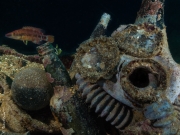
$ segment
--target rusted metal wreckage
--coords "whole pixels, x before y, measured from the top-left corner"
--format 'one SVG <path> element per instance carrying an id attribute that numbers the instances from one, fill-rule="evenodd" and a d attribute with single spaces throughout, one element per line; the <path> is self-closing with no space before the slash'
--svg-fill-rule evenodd
<path id="1" fill-rule="evenodd" d="M 49 81 L 53 87 L 54 93 L 50 101 L 50 107 L 56 122 L 61 122 L 59 130 L 63 135 L 69 135 L 73 134 L 82 135 L 102 135 L 108 132 L 96 123 L 97 115 L 92 114 L 92 110 L 105 120 L 110 123 L 115 130 L 111 130 L 108 134 L 117 135 L 115 134 L 138 135 L 148 134 L 159 135 L 170 135 L 180 134 L 179 127 L 179 115 L 180 105 L 179 101 L 180 87 L 180 66 L 173 59 L 169 50 L 166 33 L 166 28 L 164 24 L 164 0 L 143 0 L 141 6 L 134 24 L 121 25 L 108 37 L 104 35 L 110 18 L 109 14 L 104 13 L 89 39 L 81 43 L 77 50 L 73 62 L 68 72 L 65 67 L 56 54 L 52 44 L 46 43 L 36 48 L 40 56 Z M 58 126 L 51 125 L 51 131 L 58 131 Z M 50 133 L 50 127 L 43 129 Z M 38 128 L 45 123 L 36 124 Z M 5 90 L 7 85 L 0 86 Z M 3 99 L 1 107 L 6 103 Z M 1 94 L 2 99 L 7 95 Z M 29 120 L 33 121 L 27 113 Z M 11 99 L 7 102 L 13 102 Z M 10 125 L 11 121 L 6 123 Z M 29 131 L 33 128 L 27 128 Z M 31 122 L 30 127 L 33 127 Z M 103 125 L 104 123 L 99 124 Z"/>

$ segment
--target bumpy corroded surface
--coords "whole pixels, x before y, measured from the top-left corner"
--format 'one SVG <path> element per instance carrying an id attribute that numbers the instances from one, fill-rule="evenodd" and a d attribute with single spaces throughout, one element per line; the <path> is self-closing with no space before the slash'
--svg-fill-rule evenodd
<path id="1" fill-rule="evenodd" d="M 113 39 L 101 36 L 101 37 L 93 39 L 88 40 L 82 43 L 78 49 L 75 57 L 74 64 L 73 66 L 75 67 L 74 70 L 79 73 L 85 78 L 86 78 L 92 82 L 96 82 L 97 80 L 101 78 L 108 79 L 112 77 L 113 73 L 115 73 L 115 68 L 118 62 L 120 54 L 119 50 L 117 47 L 116 43 Z"/>
<path id="2" fill-rule="evenodd" d="M 42 61 L 45 69 L 48 75 L 49 80 L 52 84 L 54 90 L 54 94 L 51 99 L 50 103 L 50 107 L 53 114 L 56 120 L 61 122 L 62 126 L 61 130 L 63 134 L 64 135 L 70 135 L 73 133 L 75 133 L 79 135 L 103 135 L 105 134 L 103 130 L 99 127 L 97 126 L 96 121 L 94 116 L 89 115 L 89 109 L 87 105 L 85 104 L 84 99 L 80 96 L 80 92 L 76 91 L 75 87 L 72 87 L 72 83 L 69 75 L 62 62 L 59 60 L 57 55 L 56 55 L 52 45 L 51 45 L 47 43 L 37 47 L 38 52 L 42 57 Z M 63 133 L 64 129 L 66 131 L 72 131 L 67 134 L 68 133 Z"/>
<path id="3" fill-rule="evenodd" d="M 47 79 L 45 71 L 41 69 L 32 67 L 31 68 L 27 68 L 23 70 L 16 74 L 11 87 L 13 98 L 18 105 L 23 108 L 29 110 L 38 110 L 48 105 L 53 92 L 52 86 L 50 84 Z"/>
<path id="4" fill-rule="evenodd" d="M 179 100 L 173 105 L 173 104 L 180 93 L 180 67 L 173 59 L 170 53 L 168 46 L 165 27 L 163 23 L 163 0 L 143 0 L 142 5 L 137 17 L 135 24 L 121 25 L 117 30 L 112 33 L 111 37 L 106 38 L 107 45 L 103 46 L 104 42 L 101 42 L 101 37 L 92 38 L 82 43 L 77 51 L 77 54 L 72 68 L 76 73 L 77 84 L 79 85 L 79 90 L 82 90 L 82 95 L 85 95 L 87 101 L 98 110 L 101 105 L 105 104 L 104 100 L 106 93 L 121 103 L 126 105 L 135 109 L 133 113 L 134 118 L 130 124 L 123 130 L 119 133 L 126 134 L 152 134 L 156 135 L 161 134 L 165 135 L 172 134 L 179 134 L 179 128 L 178 126 L 180 122 L 179 115 Z M 119 61 L 110 68 L 115 69 L 108 78 L 101 76 L 100 71 L 97 78 L 95 75 L 97 68 L 96 64 L 99 58 L 98 54 L 95 48 L 96 46 L 93 49 L 94 40 L 99 42 L 94 45 L 102 46 L 106 49 L 111 45 L 115 45 L 119 50 Z M 125 113 L 120 113 L 121 119 L 125 119 Z M 109 65 L 105 65 L 105 68 L 109 69 Z M 116 108 L 120 110 L 123 108 L 119 106 Z M 109 113 L 113 114 L 112 110 L 108 110 Z M 84 48 L 88 48 L 86 52 Z M 90 70 L 95 66 L 94 70 Z M 90 97 L 98 97 L 94 99 Z M 101 57 L 104 57 L 104 52 Z M 82 55 L 78 54 L 82 53 Z"/>
<path id="5" fill-rule="evenodd" d="M 2 122 L 3 120 L 6 124 L 5 131 L 11 130 L 10 131 L 22 133 L 28 131 L 26 130 L 33 131 L 39 131 L 44 132 L 51 133 L 55 131 L 58 132 L 60 130 L 58 126 L 55 122 L 52 121 L 51 125 L 46 124 L 42 122 L 32 118 L 29 114 L 24 111 L 17 106 L 10 97 L 10 95 L 5 95 L 4 94 L 3 99 L 0 109 L 1 115 L 0 115 Z"/>
<path id="6" fill-rule="evenodd" d="M 118 44 L 119 49 L 125 53 L 135 57 L 145 58 L 154 56 L 158 54 L 162 49 L 162 33 L 159 29 L 152 25 L 148 24 L 143 24 L 139 25 L 130 25 L 126 27 L 123 31 L 118 31 L 114 34 L 113 35 L 114 41 L 115 39 L 117 46 Z"/>
<path id="7" fill-rule="evenodd" d="M 157 26 L 162 29 L 163 29 L 164 25 L 164 1 L 166 0 L 143 0 L 141 6 L 141 7 L 137 15 L 137 17 L 135 23 L 136 24 L 140 24 L 147 23 L 155 25 L 153 26 Z"/>
<path id="8" fill-rule="evenodd" d="M 5 73 L 6 74 L 11 78 L 13 79 L 15 74 L 16 73 L 20 71 L 20 70 L 25 68 L 28 67 L 36 67 L 41 69 L 45 69 L 44 68 L 42 64 L 34 63 L 36 62 L 31 62 L 20 57 L 16 57 L 12 55 L 2 55 L 0 58 L 0 71 Z"/>
<path id="9" fill-rule="evenodd" d="M 101 36 L 107 27 L 98 27 L 89 39 L 82 43 L 78 49 L 70 72 L 72 79 L 77 79 L 76 83 L 79 87 L 77 92 L 72 85 L 68 73 L 61 62 L 53 51 L 53 47 L 49 47 L 47 43 L 39 48 L 38 52 L 43 58 L 43 64 L 47 72 L 49 81 L 53 84 L 54 94 L 51 100 L 50 104 L 52 112 L 55 116 L 56 120 L 62 122 L 63 127 L 59 124 L 63 135 L 70 135 L 74 133 L 92 135 L 98 134 L 102 135 L 101 130 L 96 124 L 95 118 L 89 115 L 89 109 L 84 102 L 92 103 L 89 105 L 96 108 L 95 112 L 99 112 L 101 116 L 105 116 L 106 121 L 110 121 L 112 125 L 118 129 L 120 134 L 135 135 L 151 134 L 154 135 L 173 135 L 180 134 L 180 102 L 179 98 L 180 90 L 180 67 L 173 59 L 169 51 L 168 46 L 165 27 L 163 21 L 163 8 L 164 0 L 143 0 L 135 24 L 123 25 L 118 28 L 110 37 L 105 37 Z M 58 131 L 52 123 L 46 127 L 45 122 L 41 122 L 31 118 L 25 111 L 19 110 L 11 98 L 9 88 L 5 81 L 12 77 L 7 78 L 4 72 L 0 75 L 1 83 L 0 91 L 5 94 L 0 94 L 1 104 L 0 110 L 5 111 L 13 121 L 7 119 L 7 125 L 12 126 L 18 129 L 13 129 L 14 131 L 25 132 L 26 130 L 35 131 L 39 130 L 48 133 Z M 2 122 L 5 116 L 1 116 Z M 82 99 L 85 96 L 86 100 Z M 24 127 L 19 127 L 23 124 Z M 21 118 L 18 114 L 21 114 Z"/>
<path id="10" fill-rule="evenodd" d="M 49 113 L 51 109 L 44 109 L 44 111 L 40 111 L 38 115 L 38 113 L 36 113 L 37 116 L 23 110 L 13 101 L 12 96 L 11 89 L 10 89 L 12 81 L 13 81 L 15 73 L 17 73 L 23 69 L 25 69 L 31 67 L 37 68 L 42 71 L 43 67 L 41 64 L 34 63 L 24 59 L 10 55 L 4 55 L 0 57 L 0 86 L 0 92 L 1 90 L 0 99 L 1 104 L 0 109 L 0 118 L 1 122 L 0 123 L 0 127 L 2 127 L 2 131 L 5 132 L 23 133 L 27 131 L 28 130 L 31 132 L 52 133 L 60 133 L 61 131 L 59 123 L 55 121 L 51 113 Z M 42 116 L 43 114 L 44 118 L 40 117 L 36 117 L 38 116 Z"/>
<path id="11" fill-rule="evenodd" d="M 147 103 L 157 101 L 158 99 L 157 95 L 160 94 L 164 93 L 167 88 L 167 84 L 169 80 L 168 78 L 169 78 L 167 71 L 157 62 L 151 59 L 137 59 L 130 62 L 124 67 L 123 68 L 121 72 L 121 84 L 124 91 L 134 100 L 141 103 Z"/>

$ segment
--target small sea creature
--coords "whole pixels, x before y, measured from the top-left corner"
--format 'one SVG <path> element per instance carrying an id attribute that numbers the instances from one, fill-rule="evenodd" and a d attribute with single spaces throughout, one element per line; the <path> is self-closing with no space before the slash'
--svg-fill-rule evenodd
<path id="1" fill-rule="evenodd" d="M 56 44 L 55 51 L 56 54 L 59 55 L 60 55 L 62 51 L 58 46 L 58 44 Z"/>
<path id="2" fill-rule="evenodd" d="M 27 27 L 22 27 L 22 28 L 11 32 L 6 34 L 5 36 L 8 38 L 19 40 L 22 40 L 27 46 L 28 41 L 30 41 L 36 44 L 40 44 L 44 42 L 43 41 L 49 42 L 52 43 L 54 42 L 54 36 L 50 35 L 44 35 L 44 30 L 42 30 L 42 29 L 29 26 L 25 26 Z"/>

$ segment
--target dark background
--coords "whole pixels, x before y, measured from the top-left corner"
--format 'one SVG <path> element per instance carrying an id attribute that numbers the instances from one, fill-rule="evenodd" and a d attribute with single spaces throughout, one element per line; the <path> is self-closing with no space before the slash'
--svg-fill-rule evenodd
<path id="1" fill-rule="evenodd" d="M 24 26 L 32 26 L 44 29 L 46 32 L 46 34 L 51 34 L 55 36 L 55 41 L 54 45 L 58 44 L 61 49 L 62 49 L 64 54 L 69 54 L 74 53 L 76 49 L 82 41 L 88 39 L 91 33 L 100 19 L 101 15 L 105 12 L 111 14 L 111 20 L 108 26 L 107 35 L 109 35 L 121 24 L 125 24 L 134 23 L 136 16 L 138 10 L 139 10 L 142 0 L 0 0 L 0 45 L 6 44 L 10 47 L 15 49 L 19 52 L 26 54 L 35 54 L 36 52 L 35 45 L 29 42 L 27 46 L 21 41 L 10 39 L 4 37 L 5 34 L 12 31 L 23 27 Z M 172 54 L 176 61 L 180 63 L 180 4 L 180 0 L 166 0 L 165 7 L 165 23 L 167 27 L 168 40 Z"/>

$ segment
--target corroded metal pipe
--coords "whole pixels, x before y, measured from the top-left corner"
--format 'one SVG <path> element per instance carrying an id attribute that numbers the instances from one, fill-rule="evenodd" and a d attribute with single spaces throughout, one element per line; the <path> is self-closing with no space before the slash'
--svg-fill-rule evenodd
<path id="1" fill-rule="evenodd" d="M 110 15 L 106 13 L 105 13 L 101 16 L 100 20 L 96 26 L 90 37 L 90 38 L 94 38 L 99 37 L 102 35 L 104 35 L 107 27 L 110 20 Z"/>
<path id="2" fill-rule="evenodd" d="M 72 83 L 69 75 L 65 67 L 61 61 L 58 57 L 53 46 L 47 42 L 48 43 L 46 43 L 42 45 L 37 47 L 37 50 L 40 56 L 43 56 L 43 58 L 42 62 L 47 73 L 47 75 L 49 82 L 51 82 L 54 86 L 58 85 L 65 86 L 70 86 L 68 87 L 72 86 Z"/>
<path id="3" fill-rule="evenodd" d="M 54 94 L 51 99 L 50 103 L 50 107 L 53 114 L 56 120 L 57 119 L 62 125 L 61 130 L 63 135 L 70 135 L 75 132 L 75 135 L 102 135 L 106 134 L 97 126 L 96 118 L 97 117 L 89 114 L 89 109 L 88 107 L 78 92 L 72 86 L 72 82 L 68 73 L 63 64 L 58 57 L 55 52 L 55 50 L 51 44 L 47 43 L 46 43 L 42 45 L 37 47 L 37 52 L 38 50 L 39 55 L 43 57 L 42 61 L 45 69 L 47 73 L 47 76 L 50 82 L 52 83 L 54 91 Z"/>
<path id="4" fill-rule="evenodd" d="M 163 29 L 164 27 L 164 1 L 166 0 L 143 0 L 139 11 L 137 15 L 137 17 L 135 23 L 136 24 L 141 24 L 146 23 L 153 24 L 155 26 L 160 27 L 158 28 Z"/>

